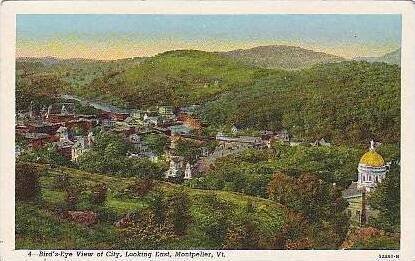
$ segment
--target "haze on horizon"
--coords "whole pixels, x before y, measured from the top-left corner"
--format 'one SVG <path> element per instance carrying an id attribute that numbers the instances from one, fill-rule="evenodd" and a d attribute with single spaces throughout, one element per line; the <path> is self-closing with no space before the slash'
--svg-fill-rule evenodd
<path id="1" fill-rule="evenodd" d="M 283 14 L 255 15 L 118 15 L 111 14 L 99 15 L 51 15 L 47 14 L 39 15 L 19 14 L 16 23 L 16 57 L 36 57 L 79 58 L 108 60 L 135 57 L 143 57 L 152 56 L 165 51 L 181 49 L 193 49 L 207 51 L 228 51 L 266 45 L 290 45 L 341 56 L 346 58 L 382 56 L 401 47 L 401 15 L 372 14 L 358 15 L 287 15 Z"/>

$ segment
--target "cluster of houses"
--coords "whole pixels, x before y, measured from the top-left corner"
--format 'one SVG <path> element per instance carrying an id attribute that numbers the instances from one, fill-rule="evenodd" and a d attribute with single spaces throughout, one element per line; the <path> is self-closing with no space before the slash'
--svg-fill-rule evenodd
<path id="1" fill-rule="evenodd" d="M 96 113 L 90 115 L 76 114 L 76 102 L 58 102 L 37 110 L 31 105 L 27 112 L 20 112 L 16 114 L 16 123 L 15 128 L 16 136 L 21 142 L 16 143 L 16 157 L 20 156 L 24 151 L 36 150 L 51 145 L 63 156 L 69 160 L 76 162 L 81 155 L 92 147 L 94 143 L 93 129 L 99 126 L 101 130 L 119 134 L 134 148 L 134 152 L 129 152 L 129 157 L 147 158 L 153 161 L 157 161 L 159 155 L 149 149 L 142 136 L 151 133 L 158 133 L 170 137 L 183 136 L 188 137 L 194 134 L 198 134 L 202 127 L 202 123 L 193 115 L 196 105 L 179 109 L 175 112 L 172 106 L 159 106 L 153 109 L 128 111 L 116 108 L 109 109 L 104 107 L 96 108 Z M 182 174 L 191 179 L 190 168 L 190 163 L 182 163 L 183 159 L 172 156 L 168 158 L 171 167 L 165 177 L 175 177 Z"/>
<path id="2" fill-rule="evenodd" d="M 36 150 L 50 144 L 56 147 L 57 151 L 65 157 L 71 160 L 75 161 L 80 155 L 91 147 L 94 139 L 92 129 L 99 124 L 99 119 L 94 115 L 89 115 L 75 114 L 75 107 L 73 103 L 62 103 L 58 104 L 52 104 L 47 108 L 43 108 L 35 112 L 31 104 L 28 112 L 24 113 L 17 113 L 15 130 L 17 138 L 23 139 L 27 145 L 23 148 L 17 145 L 16 148 L 16 157 L 25 150 Z"/>
<path id="3" fill-rule="evenodd" d="M 31 105 L 28 112 L 18 112 L 16 118 L 16 136 L 25 141 L 25 147 L 16 145 L 16 157 L 26 150 L 35 150 L 48 145 L 54 146 L 58 152 L 69 160 L 76 162 L 81 155 L 90 149 L 94 143 L 93 129 L 99 126 L 101 130 L 119 134 L 135 149 L 126 156 L 132 157 L 147 158 L 154 162 L 158 161 L 160 156 L 150 149 L 144 141 L 143 136 L 150 133 L 158 133 L 166 136 L 171 143 L 165 152 L 166 158 L 169 162 L 169 168 L 165 174 L 166 178 L 183 177 L 188 180 L 192 177 L 192 173 L 200 171 L 207 164 L 213 163 L 216 158 L 237 153 L 249 147 L 258 148 L 270 148 L 273 142 L 278 141 L 294 146 L 298 144 L 292 140 L 287 130 L 271 131 L 263 131 L 257 136 L 245 136 L 239 135 L 239 129 L 233 126 L 230 133 L 218 132 L 216 136 L 210 137 L 203 137 L 200 132 L 205 125 L 194 115 L 199 105 L 192 105 L 187 107 L 175 108 L 171 106 L 158 106 L 151 109 L 141 110 L 125 110 L 114 107 L 87 105 L 96 108 L 95 113 L 86 115 L 76 113 L 76 102 L 64 100 L 66 102 L 58 102 L 37 110 Z M 179 137 L 199 141 L 216 140 L 218 145 L 212 152 L 203 147 L 197 156 L 197 163 L 192 165 L 188 160 L 174 154 L 176 137 Z M 322 139 L 310 144 L 316 146 L 327 146 L 331 145 Z"/>

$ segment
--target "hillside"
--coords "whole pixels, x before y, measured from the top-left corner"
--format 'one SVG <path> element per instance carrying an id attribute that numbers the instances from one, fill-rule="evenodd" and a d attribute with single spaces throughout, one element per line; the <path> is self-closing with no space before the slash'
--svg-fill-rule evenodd
<path id="1" fill-rule="evenodd" d="M 126 106 L 135 107 L 144 107 L 154 105 L 171 105 L 178 106 L 201 103 L 211 99 L 222 92 L 236 88 L 242 88 L 251 84 L 257 79 L 272 72 L 267 70 L 245 65 L 230 58 L 225 58 L 217 54 L 199 51 L 181 50 L 183 51 L 171 51 L 163 53 L 147 59 L 141 64 L 134 66 L 130 66 L 121 72 L 107 75 L 95 79 L 84 91 L 83 95 L 109 100 L 114 100 L 114 95 L 118 99 L 124 101 Z"/>
<path id="2" fill-rule="evenodd" d="M 344 58 L 328 54 L 322 52 L 318 52 L 298 47 L 281 45 L 271 45 L 269 46 L 261 46 L 248 49 L 240 49 L 222 53 L 224 56 L 233 58 L 244 63 L 264 68 L 276 68 L 289 70 L 306 68 L 316 64 L 336 62 L 345 60 Z"/>
<path id="3" fill-rule="evenodd" d="M 143 196 L 134 196 L 131 187 L 138 179 L 114 177 L 80 171 L 75 169 L 61 167 L 52 169 L 45 165 L 37 165 L 43 172 L 40 180 L 41 188 L 41 197 L 37 203 L 17 202 L 16 207 L 16 249 L 145 249 L 150 247 L 154 249 L 219 249 L 223 247 L 209 236 L 209 229 L 214 229 L 215 221 L 221 211 L 225 211 L 223 218 L 232 222 L 236 222 L 236 217 L 250 201 L 253 205 L 253 217 L 258 221 L 258 227 L 263 233 L 264 237 L 277 233 L 281 228 L 286 219 L 286 208 L 270 200 L 247 196 L 242 194 L 222 191 L 208 191 L 183 187 L 172 183 L 157 181 L 154 187 Z M 190 224 L 185 235 L 178 237 L 156 242 L 158 234 L 151 234 L 150 242 L 144 241 L 129 242 L 126 236 L 130 231 L 113 225 L 119 220 L 129 214 L 144 212 L 152 203 L 158 191 L 163 191 L 165 195 L 183 193 L 189 197 L 189 208 L 190 216 L 184 221 Z M 73 186 L 77 187 L 79 196 L 72 210 L 83 211 L 93 211 L 99 215 L 97 224 L 87 226 L 70 220 L 61 214 L 62 209 L 68 208 L 67 189 Z M 106 184 L 110 191 L 103 205 L 90 203 L 91 194 L 96 186 Z M 215 203 L 223 206 L 222 210 L 215 210 Z M 64 175 L 66 182 L 62 183 Z M 149 223 L 144 225 L 149 227 Z"/>
<path id="4" fill-rule="evenodd" d="M 222 94 L 216 99 L 203 105 L 198 114 L 210 124 L 217 126 L 230 126 L 235 125 L 241 128 L 268 129 L 276 129 L 285 128 L 296 137 L 312 141 L 322 138 L 339 143 L 351 143 L 366 142 L 372 138 L 392 143 L 400 141 L 400 69 L 397 65 L 377 64 L 372 64 L 365 62 L 343 62 L 339 63 L 319 65 L 312 68 L 278 75 L 274 75 L 260 79 L 249 88 L 237 89 Z"/>
<path id="5" fill-rule="evenodd" d="M 36 103 L 41 104 L 50 100 L 51 96 L 61 93 L 70 93 L 75 94 L 83 91 L 96 78 L 122 71 L 126 68 L 140 63 L 142 59 L 140 58 L 125 59 L 112 61 L 107 61 L 80 59 L 59 59 L 54 57 L 30 58 L 16 58 L 16 77 L 17 109 L 24 109 L 28 107 L 30 102 L 27 97 L 37 98 L 32 100 Z"/>
<path id="6" fill-rule="evenodd" d="M 400 48 L 396 50 L 385 54 L 385 55 L 378 57 L 358 57 L 353 60 L 372 62 L 370 63 L 377 62 L 383 62 L 389 64 L 401 65 L 401 50 Z"/>

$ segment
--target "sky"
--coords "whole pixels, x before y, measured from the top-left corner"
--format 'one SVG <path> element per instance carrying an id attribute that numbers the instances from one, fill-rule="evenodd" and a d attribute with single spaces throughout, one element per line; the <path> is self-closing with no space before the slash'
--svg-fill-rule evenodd
<path id="1" fill-rule="evenodd" d="M 292 45 L 349 58 L 367 56 L 379 56 L 399 48 L 401 41 L 401 15 L 295 15 L 269 14 L 226 15 L 125 15 L 117 14 L 94 15 L 90 14 L 84 15 L 65 14 L 57 15 L 43 14 L 39 15 L 19 14 L 16 19 L 16 57 L 40 57 L 51 56 L 61 58 L 86 58 L 107 60 L 134 57 L 142 57 L 153 56 L 164 51 L 182 49 L 192 49 L 208 51 L 227 51 L 237 49 L 244 49 L 264 45 Z"/>

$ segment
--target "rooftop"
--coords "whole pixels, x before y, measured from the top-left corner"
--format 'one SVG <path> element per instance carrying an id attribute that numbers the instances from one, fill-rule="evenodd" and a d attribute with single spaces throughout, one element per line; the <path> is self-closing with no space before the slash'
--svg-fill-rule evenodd
<path id="1" fill-rule="evenodd" d="M 41 139 L 49 137 L 49 135 L 44 133 L 25 133 L 24 137 L 28 139 Z"/>
<path id="2" fill-rule="evenodd" d="M 346 189 L 342 191 L 342 197 L 345 198 L 350 198 L 360 196 L 362 195 L 362 193 L 358 188 L 358 183 L 356 182 L 352 182 L 350 186 Z"/>

